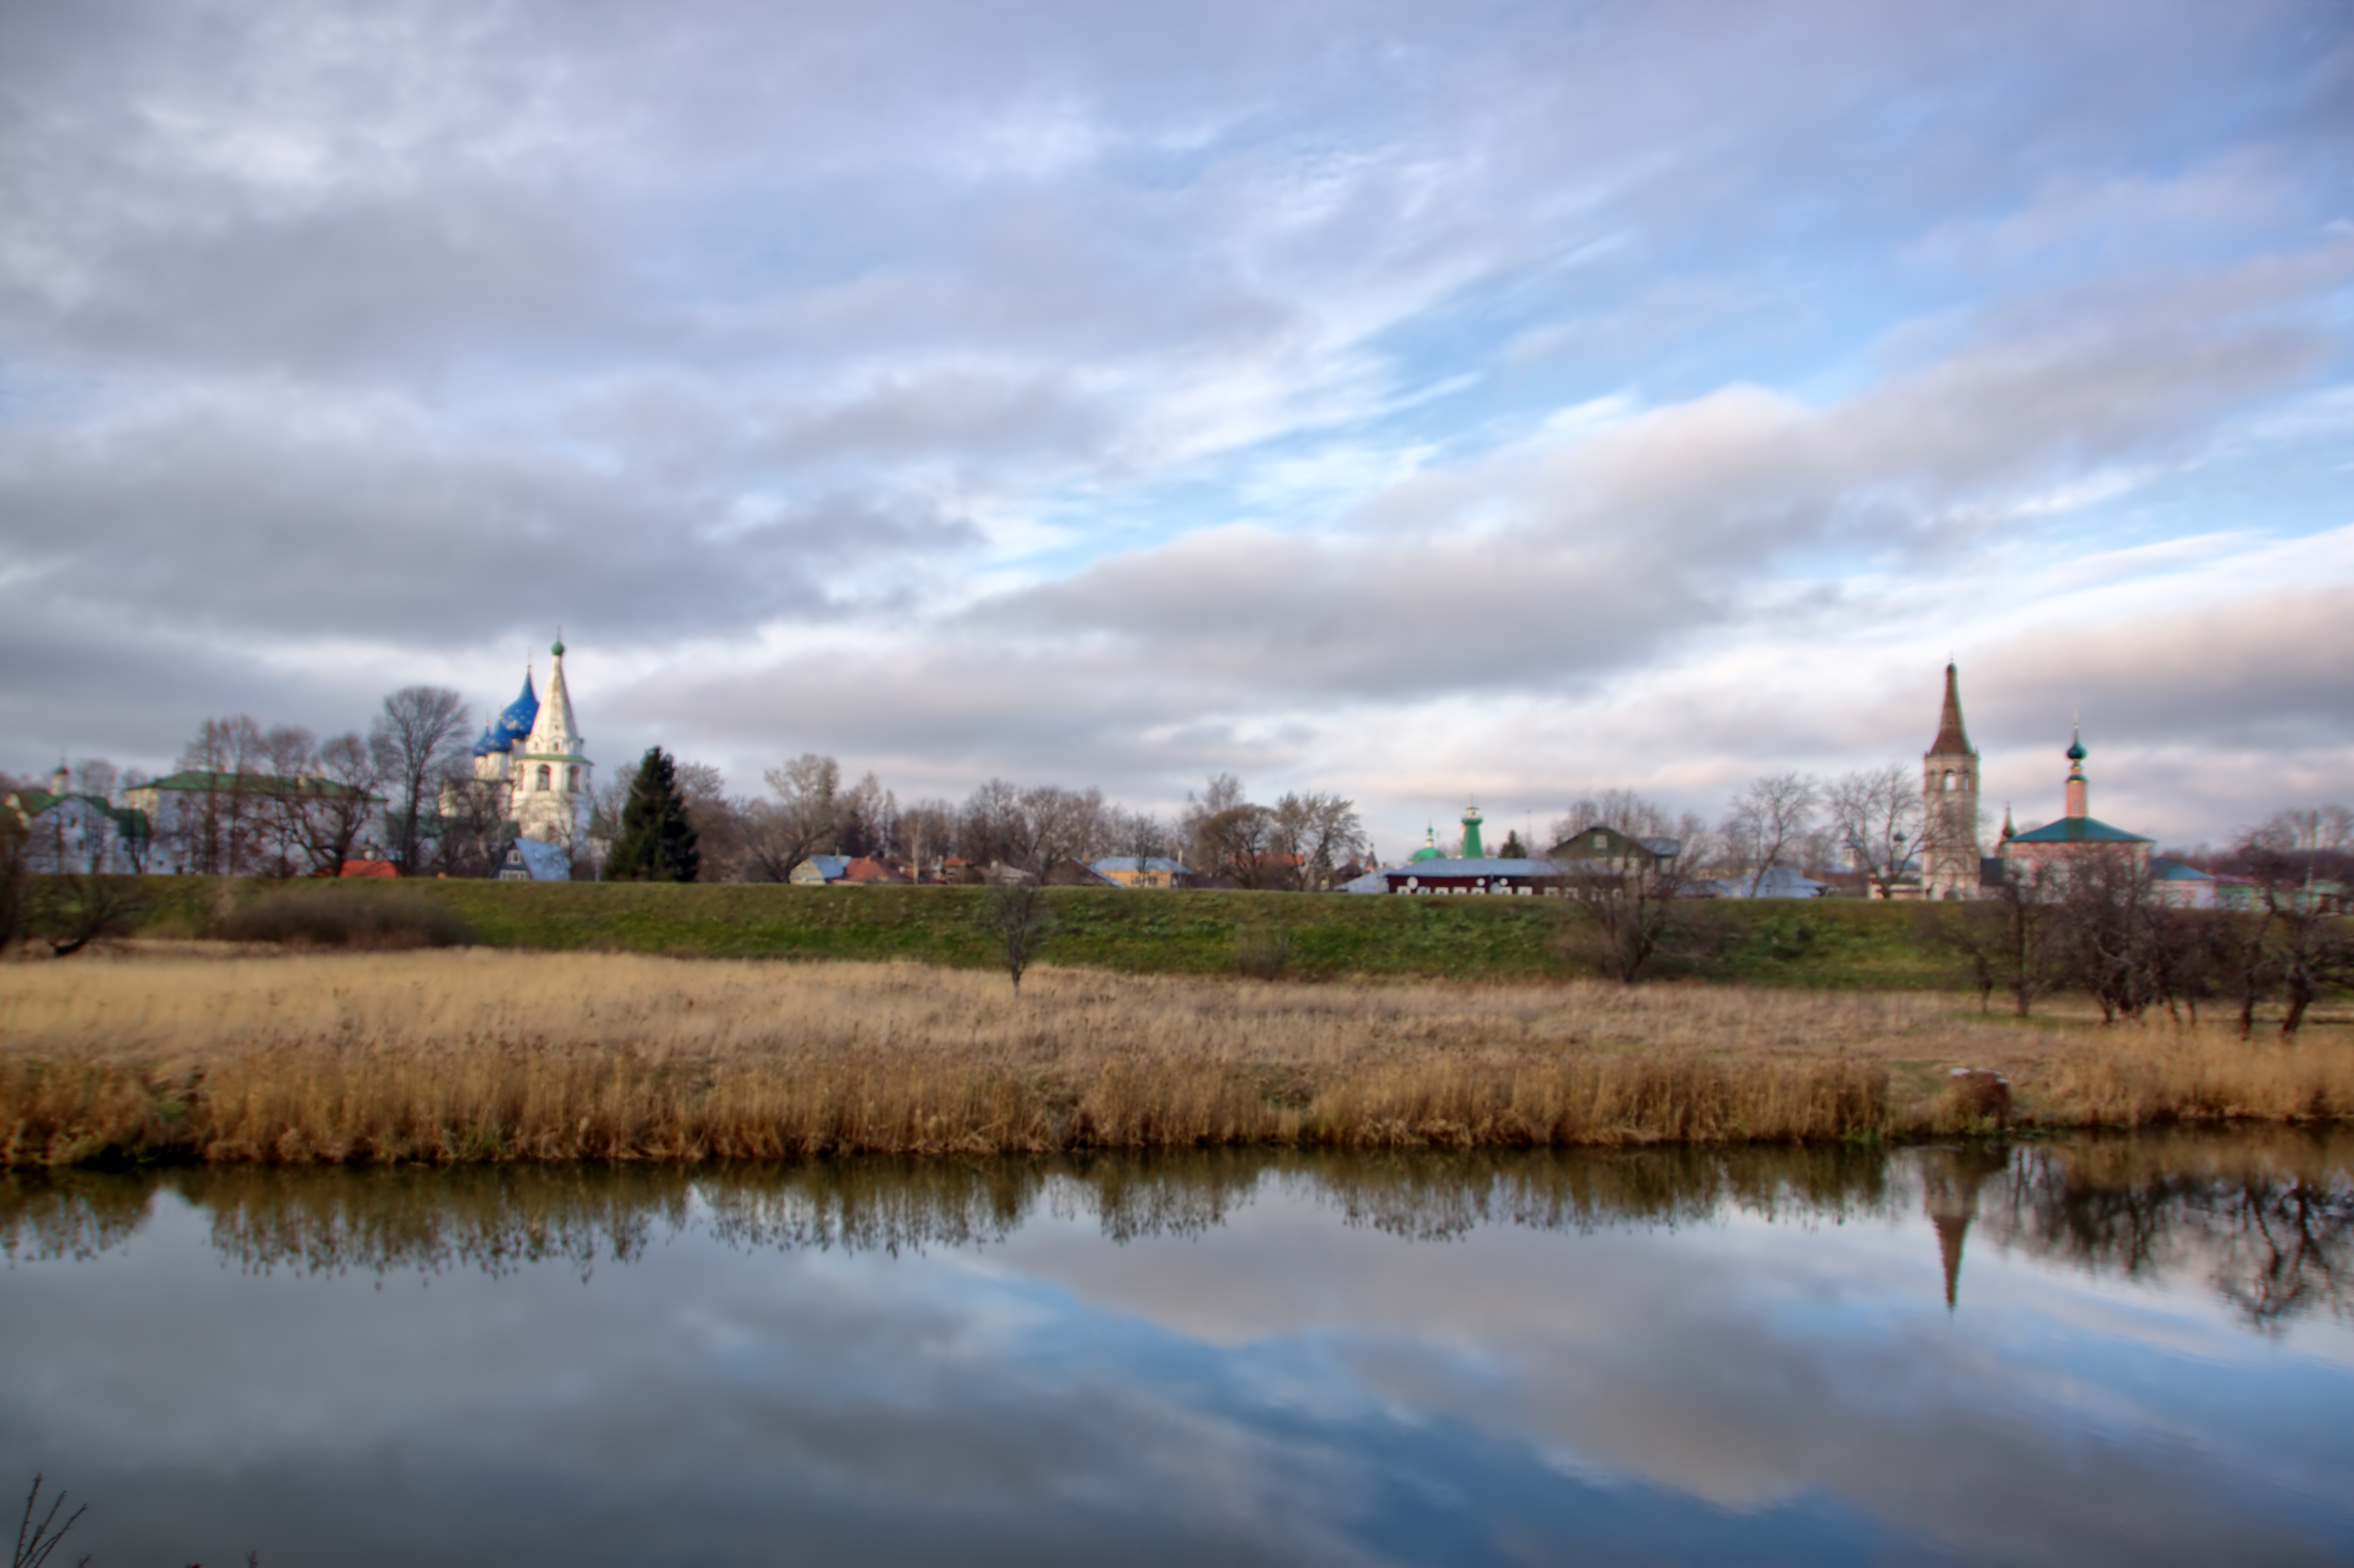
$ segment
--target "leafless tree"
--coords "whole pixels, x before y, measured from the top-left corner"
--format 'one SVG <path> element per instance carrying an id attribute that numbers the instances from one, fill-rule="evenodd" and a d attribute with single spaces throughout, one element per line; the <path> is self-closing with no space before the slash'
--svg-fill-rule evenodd
<path id="1" fill-rule="evenodd" d="M 2278 812 L 2245 837 L 2243 847 L 2286 855 L 2354 852 L 2354 811 L 2342 805 L 2332 804 L 2317 808 L 2285 810 Z"/>
<path id="2" fill-rule="evenodd" d="M 1886 898 L 1922 845 L 1925 830 L 1922 796 L 1917 780 L 1899 763 L 1851 772 L 1830 784 L 1824 793 L 1829 814 L 1840 848 L 1851 863 Z"/>
<path id="3" fill-rule="evenodd" d="M 2157 950 L 2154 895 L 2147 858 L 2125 849 L 2095 849 L 2076 858 L 2066 878 L 2058 910 L 2061 942 L 2069 980 L 2092 996 L 2103 1011 L 2105 1022 L 2137 1018 L 2164 999 L 2161 986 L 2168 967 Z"/>
<path id="4" fill-rule="evenodd" d="M 17 813 L 0 803 L 0 954 L 5 954 L 23 933 L 27 877 L 28 827 Z M 0 775 L 0 795 L 15 792 L 9 781 Z"/>
<path id="5" fill-rule="evenodd" d="M 1335 868 L 1364 848 L 1365 835 L 1352 800 L 1331 793 L 1285 794 L 1272 810 L 1272 846 L 1280 884 L 1306 892 L 1329 889 Z"/>
<path id="6" fill-rule="evenodd" d="M 675 781 L 684 800 L 690 825 L 695 829 L 699 856 L 697 881 L 713 883 L 744 879 L 750 821 L 745 803 L 727 795 L 722 771 L 712 764 L 679 760 L 674 767 Z"/>
<path id="7" fill-rule="evenodd" d="M 1591 828 L 1604 827 L 1634 839 L 1678 836 L 1679 825 L 1671 821 L 1663 807 L 1631 789 L 1619 788 L 1592 792 L 1578 799 L 1552 825 L 1548 853 Z M 1688 839 L 1697 818 L 1689 818 L 1680 828 Z M 1698 863 L 1689 853 L 1681 858 L 1686 864 Z"/>
<path id="8" fill-rule="evenodd" d="M 147 775 L 142 769 L 131 768 L 121 774 L 120 787 L 125 804 L 125 830 L 119 841 L 119 852 L 125 869 L 133 874 L 145 874 L 154 847 L 154 823 L 147 812 L 129 806 L 129 798 L 148 782 Z"/>
<path id="9" fill-rule="evenodd" d="M 1112 812 L 1108 825 L 1113 852 L 1134 861 L 1140 879 L 1152 874 L 1148 869 L 1152 860 L 1170 857 L 1173 846 L 1172 830 L 1162 820 L 1149 811 L 1120 811 Z"/>
<path id="10" fill-rule="evenodd" d="M 306 789 L 316 771 L 316 738 L 308 729 L 293 726 L 277 726 L 263 733 L 257 760 L 255 796 L 255 832 L 256 868 L 263 874 L 287 878 L 306 866 L 304 820 L 307 810 Z"/>
<path id="11" fill-rule="evenodd" d="M 1193 833 L 1195 864 L 1241 888 L 1261 891 L 1287 886 L 1290 873 L 1277 847 L 1277 822 L 1272 809 L 1246 801 L 1198 821 Z"/>
<path id="12" fill-rule="evenodd" d="M 898 808 L 896 794 L 885 788 L 871 769 L 839 795 L 836 804 L 836 851 L 846 855 L 874 855 L 887 853 L 896 829 Z"/>
<path id="13" fill-rule="evenodd" d="M 1995 989 L 2010 995 L 2017 1016 L 2029 1017 L 2033 1002 L 2062 986 L 2070 974 L 2070 961 L 2061 908 L 2062 885 L 2035 867 L 2013 864 L 1988 899 L 1924 907 L 1919 914 L 1932 940 L 1962 957 L 1984 1007 Z"/>
<path id="14" fill-rule="evenodd" d="M 389 694 L 370 725 L 369 744 L 376 763 L 392 794 L 387 819 L 388 847 L 403 875 L 416 875 L 423 867 L 439 787 L 467 727 L 467 714 L 459 693 L 445 687 L 412 684 Z"/>
<path id="15" fill-rule="evenodd" d="M 100 938 L 128 935 L 145 906 L 145 900 L 131 878 L 75 871 L 51 879 L 43 888 L 36 909 L 30 912 L 37 929 L 45 936 L 55 958 L 72 956 Z"/>
<path id="16" fill-rule="evenodd" d="M 1042 879 L 1051 868 L 1065 861 L 1088 862 L 1100 857 L 1109 839 L 1106 807 L 1098 789 L 1076 790 L 1056 786 L 1037 786 L 1023 790 L 1020 802 L 1026 850 L 1017 863 Z"/>
<path id="17" fill-rule="evenodd" d="M 313 778 L 321 787 L 302 797 L 299 825 L 299 843 L 313 870 L 330 875 L 338 875 L 345 863 L 356 857 L 381 801 L 384 779 L 374 751 L 356 731 L 329 737 L 318 746 L 313 758 Z"/>
<path id="18" fill-rule="evenodd" d="M 429 866 L 438 874 L 454 877 L 482 878 L 495 875 L 514 832 L 508 812 L 508 791 L 503 781 L 477 778 L 470 766 L 450 768 L 443 775 L 437 792 L 435 830 L 428 851 Z"/>
<path id="19" fill-rule="evenodd" d="M 1247 803 L 1246 792 L 1240 779 L 1231 773 L 1212 775 L 1200 795 L 1189 791 L 1186 804 L 1178 818 L 1177 832 L 1180 841 L 1188 846 L 1194 864 L 1207 870 L 1212 859 L 1200 845 L 1200 829 L 1213 818 Z"/>
<path id="20" fill-rule="evenodd" d="M 2349 940 L 2343 919 L 2328 913 L 2313 865 L 2313 853 L 2273 847 L 2280 841 L 2259 829 L 2241 848 L 2260 905 L 2246 943 L 2241 979 L 2243 1000 L 2241 1019 L 2243 1037 L 2252 1031 L 2255 1000 L 2261 989 L 2276 989 L 2283 997 L 2284 1010 L 2280 1033 L 2285 1040 L 2296 1037 L 2311 1005 L 2329 987 L 2354 981 L 2354 940 Z"/>
<path id="21" fill-rule="evenodd" d="M 999 885 L 991 891 L 981 906 L 981 918 L 994 938 L 1010 978 L 1014 994 L 1018 999 L 1023 975 L 1053 933 L 1055 927 L 1047 894 L 1034 883 L 1017 881 Z"/>
<path id="22" fill-rule="evenodd" d="M 168 804 L 170 846 L 175 863 L 184 872 L 237 874 L 244 871 L 252 853 L 257 800 L 252 791 L 264 747 L 262 732 L 252 718 L 243 715 L 205 720 L 178 759 L 178 769 L 202 778 L 196 787 L 172 791 Z"/>
<path id="23" fill-rule="evenodd" d="M 1768 871 L 1787 863 L 1789 850 L 1809 831 L 1822 794 L 1819 783 L 1809 776 L 1794 773 L 1757 777 L 1734 799 L 1722 832 L 1728 858 L 1745 875 L 1752 897 L 1757 894 Z"/>
<path id="24" fill-rule="evenodd" d="M 58 1493 L 49 1510 L 37 1524 L 34 1520 L 44 1478 L 37 1473 L 27 1498 L 12 1561 L 12 1568 L 42 1568 L 61 1544 L 64 1538 L 87 1510 L 86 1507 L 76 1509 L 61 1527 L 55 1520 L 68 1496 L 62 1490 Z M 81 1559 L 81 1568 L 87 1568 L 90 1558 Z"/>
<path id="25" fill-rule="evenodd" d="M 1690 900 L 1678 902 L 1687 891 L 1688 876 L 1677 859 L 1644 860 L 1631 858 L 1607 860 L 1564 858 L 1554 861 L 1545 891 L 1564 900 L 1560 906 L 1575 923 L 1564 935 L 1563 949 L 1575 959 L 1582 959 L 1606 977 L 1634 985 L 1670 938 L 1694 920 Z"/>
<path id="26" fill-rule="evenodd" d="M 759 802 L 748 811 L 745 858 L 748 876 L 759 880 L 787 883 L 799 865 L 832 846 L 837 833 L 842 789 L 840 767 L 832 758 L 808 752 L 779 768 L 769 769 L 763 775 L 776 800 Z"/>
<path id="27" fill-rule="evenodd" d="M 920 882 L 928 865 L 945 859 L 955 837 L 955 809 L 949 802 L 933 797 L 915 801 L 898 811 L 894 848 L 912 874 Z"/>

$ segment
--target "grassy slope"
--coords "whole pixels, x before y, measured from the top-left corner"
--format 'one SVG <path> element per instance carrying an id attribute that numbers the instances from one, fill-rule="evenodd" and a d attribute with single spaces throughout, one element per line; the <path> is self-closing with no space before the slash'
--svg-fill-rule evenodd
<path id="1" fill-rule="evenodd" d="M 1553 949 L 1564 910 L 1550 901 L 1068 889 L 1052 894 L 1058 931 L 1044 955 L 1048 962 L 1127 971 L 1208 974 L 1233 971 L 1240 943 L 1281 930 L 1291 937 L 1288 973 L 1304 977 L 1360 973 L 1462 977 L 1562 975 L 1565 968 Z M 988 936 L 975 919 L 987 895 L 981 888 L 822 888 L 755 885 L 529 885 L 471 880 L 366 885 L 420 893 L 455 905 L 493 946 L 556 949 L 603 948 L 706 956 L 914 959 L 960 967 L 991 963 Z M 1808 987 L 1915 986 L 1946 980 L 1949 964 L 1914 941 L 1912 907 L 1829 900 L 1697 905 L 1713 933 L 1660 963 L 1659 975 Z M 196 936 L 225 898 L 251 897 L 278 885 L 193 878 L 145 878 L 151 933 Z M 305 882 L 285 885 L 300 891 L 339 885 Z"/>

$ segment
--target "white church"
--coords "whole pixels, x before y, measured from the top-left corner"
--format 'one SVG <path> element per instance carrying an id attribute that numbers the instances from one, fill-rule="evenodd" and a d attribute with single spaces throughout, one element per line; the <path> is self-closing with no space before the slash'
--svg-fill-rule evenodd
<path id="1" fill-rule="evenodd" d="M 508 880 L 561 880 L 568 877 L 571 848 L 584 840 L 589 813 L 592 767 L 575 721 L 564 668 L 565 647 L 560 638 L 551 646 L 552 667 L 545 700 L 536 694 L 528 665 L 521 694 L 490 723 L 472 749 L 476 780 L 502 789 L 504 814 L 515 824 L 516 838 L 502 860 L 498 875 Z"/>

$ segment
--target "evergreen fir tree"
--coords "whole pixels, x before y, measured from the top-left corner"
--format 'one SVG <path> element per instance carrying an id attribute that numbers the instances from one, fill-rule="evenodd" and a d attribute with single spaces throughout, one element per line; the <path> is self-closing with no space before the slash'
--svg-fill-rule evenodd
<path id="1" fill-rule="evenodd" d="M 694 882 L 700 867 L 697 836 L 688 818 L 684 798 L 677 783 L 674 761 L 657 746 L 647 750 L 635 775 L 621 818 L 620 830 L 608 855 L 603 874 L 606 880 Z"/>

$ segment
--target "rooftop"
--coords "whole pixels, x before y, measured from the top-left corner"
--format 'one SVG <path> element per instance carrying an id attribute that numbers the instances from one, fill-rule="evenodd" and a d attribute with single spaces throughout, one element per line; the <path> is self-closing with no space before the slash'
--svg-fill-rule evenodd
<path id="1" fill-rule="evenodd" d="M 2048 844 L 2097 842 L 2120 843 L 2149 843 L 2152 840 L 2087 817 L 2063 817 L 2042 827 L 2017 834 L 2007 842 L 2016 844 Z"/>

